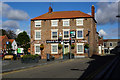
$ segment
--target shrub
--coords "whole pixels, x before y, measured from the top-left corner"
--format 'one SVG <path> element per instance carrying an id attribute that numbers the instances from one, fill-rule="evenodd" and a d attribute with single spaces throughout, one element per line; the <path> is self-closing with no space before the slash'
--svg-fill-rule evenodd
<path id="1" fill-rule="evenodd" d="M 62 49 L 62 44 L 58 44 L 58 49 Z"/>
<path id="2" fill-rule="evenodd" d="M 71 44 L 71 49 L 74 49 L 75 47 L 75 45 L 73 44 Z"/>

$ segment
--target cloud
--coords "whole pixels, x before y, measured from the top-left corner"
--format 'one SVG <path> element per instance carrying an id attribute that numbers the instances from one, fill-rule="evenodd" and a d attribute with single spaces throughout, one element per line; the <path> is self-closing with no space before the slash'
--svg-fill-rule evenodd
<path id="1" fill-rule="evenodd" d="M 98 31 L 100 32 L 98 32 L 100 36 L 106 36 L 108 34 L 102 29 L 100 30 Z"/>
<path id="2" fill-rule="evenodd" d="M 102 2 L 97 4 L 98 6 L 98 8 L 96 12 L 96 19 L 98 23 L 98 24 L 102 24 L 111 23 L 112 24 L 118 21 L 116 17 L 118 14 L 118 3 L 116 2 L 110 3 L 106 3 Z M 119 13 L 120 13 L 120 12 L 119 11 Z"/>
<path id="3" fill-rule="evenodd" d="M 23 30 L 17 29 L 16 30 L 15 34 L 18 35 L 19 33 L 23 32 Z"/>
<path id="4" fill-rule="evenodd" d="M 4 22 L 3 21 L 2 28 L 5 29 L 18 29 L 20 26 L 18 22 L 13 20 L 8 20 Z"/>
<path id="5" fill-rule="evenodd" d="M 16 20 L 28 20 L 30 17 L 29 16 L 25 11 L 19 10 L 14 9 L 10 6 L 8 4 L 2 3 L 2 16 L 9 19 Z M 1 11 L 1 10 L 0 9 L 0 11 Z"/>

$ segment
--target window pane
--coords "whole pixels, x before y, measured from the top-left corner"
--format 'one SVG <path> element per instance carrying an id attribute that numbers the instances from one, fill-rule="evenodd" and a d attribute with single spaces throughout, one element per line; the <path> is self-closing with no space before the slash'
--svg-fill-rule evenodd
<path id="1" fill-rule="evenodd" d="M 35 22 L 35 26 L 41 26 L 41 22 Z"/>
<path id="2" fill-rule="evenodd" d="M 69 31 L 64 31 L 64 37 L 67 38 L 69 37 Z"/>
<path id="3" fill-rule="evenodd" d="M 69 26 L 69 21 L 63 21 L 63 25 L 65 26 Z"/>
<path id="4" fill-rule="evenodd" d="M 36 38 L 41 38 L 41 33 L 40 32 L 36 32 Z"/>
<path id="5" fill-rule="evenodd" d="M 40 52 L 40 46 L 36 46 L 36 52 Z"/>
<path id="6" fill-rule="evenodd" d="M 57 38 L 57 32 L 52 32 L 52 38 Z"/>
<path id="7" fill-rule="evenodd" d="M 52 26 L 57 26 L 58 25 L 58 21 L 52 21 Z"/>
<path id="8" fill-rule="evenodd" d="M 78 45 L 78 52 L 83 52 L 83 48 L 82 45 Z"/>
<path id="9" fill-rule="evenodd" d="M 57 52 L 57 45 L 53 45 L 52 48 L 52 52 Z"/>
<path id="10" fill-rule="evenodd" d="M 77 36 L 78 38 L 83 37 L 82 35 L 82 31 L 77 31 Z"/>
<path id="11" fill-rule="evenodd" d="M 112 43 L 110 43 L 110 46 L 112 46 Z"/>
<path id="12" fill-rule="evenodd" d="M 83 25 L 83 20 L 78 20 L 76 21 L 77 25 Z"/>

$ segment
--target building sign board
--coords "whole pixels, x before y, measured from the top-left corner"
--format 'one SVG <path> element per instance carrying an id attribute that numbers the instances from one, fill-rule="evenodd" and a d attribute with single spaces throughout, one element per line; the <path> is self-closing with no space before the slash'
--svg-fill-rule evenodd
<path id="1" fill-rule="evenodd" d="M 61 41 L 55 40 L 46 40 L 46 43 L 61 43 Z M 63 39 L 64 43 L 69 43 L 69 40 L 64 40 Z M 72 43 L 75 43 L 75 40 L 72 40 Z"/>
<path id="2" fill-rule="evenodd" d="M 23 53 L 23 48 L 18 48 L 17 52 L 19 53 Z"/>
<path id="3" fill-rule="evenodd" d="M 9 42 L 6 42 L 6 44 L 9 44 Z"/>
<path id="4" fill-rule="evenodd" d="M 70 37 L 75 38 L 76 38 L 76 31 L 70 31 Z"/>

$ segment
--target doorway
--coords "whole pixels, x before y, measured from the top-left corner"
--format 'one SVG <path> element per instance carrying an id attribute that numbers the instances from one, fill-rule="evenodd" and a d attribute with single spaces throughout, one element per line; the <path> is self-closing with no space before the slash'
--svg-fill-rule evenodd
<path id="1" fill-rule="evenodd" d="M 69 44 L 64 44 L 64 54 L 68 53 L 69 51 Z"/>

